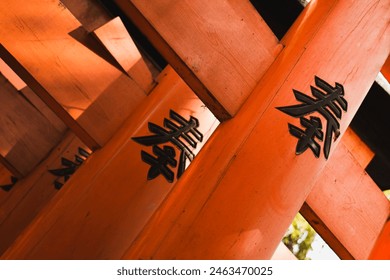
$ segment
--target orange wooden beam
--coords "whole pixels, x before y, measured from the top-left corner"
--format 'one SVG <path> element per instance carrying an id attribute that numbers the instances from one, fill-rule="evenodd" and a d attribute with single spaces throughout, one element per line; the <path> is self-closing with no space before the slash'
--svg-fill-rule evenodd
<path id="1" fill-rule="evenodd" d="M 24 98 L 16 90 L 0 73 L 0 111 L 2 115 L 0 119 L 0 153 L 2 157 L 2 161 L 13 174 L 18 177 L 27 175 L 36 165 L 44 159 L 53 147 L 59 143 L 64 131 L 57 130 L 52 123 Z"/>
<path id="2" fill-rule="evenodd" d="M 382 75 L 386 78 L 389 83 L 390 83 L 390 56 L 389 56 L 386 61 L 382 67 L 381 71 Z"/>
<path id="3" fill-rule="evenodd" d="M 144 147 L 130 138 L 152 134 L 148 129 L 148 121 L 162 126 L 163 118 L 168 118 L 169 110 L 172 109 L 181 114 L 187 119 L 191 116 L 198 118 L 199 122 L 199 130 L 203 135 L 203 142 L 199 142 L 193 152 L 196 154 L 215 129 L 219 122 L 172 69 L 168 67 L 161 75 L 161 79 L 146 101 L 141 104 L 118 133 L 103 148 L 91 155 L 85 165 L 81 166 L 63 187 L 60 193 L 56 196 L 4 254 L 1 258 L 25 259 L 119 259 L 124 252 L 144 226 L 177 182 L 176 177 L 173 183 L 169 183 L 162 175 L 152 180 L 147 180 L 147 175 L 151 166 L 141 160 L 141 149 L 153 155 L 151 147 Z M 177 156 L 180 151 L 176 150 Z"/>
<path id="4" fill-rule="evenodd" d="M 126 28 L 119 17 L 116 17 L 102 26 L 93 31 L 93 33 L 119 64 L 125 73 L 127 73 L 138 85 L 145 93 L 149 93 L 154 85 L 151 73 L 136 46 L 127 31 Z"/>
<path id="5" fill-rule="evenodd" d="M 333 84 L 337 82 L 343 84 L 349 105 L 348 113 L 344 113 L 341 123 L 341 135 L 344 132 L 377 74 L 381 63 L 385 60 L 389 52 L 388 31 L 388 1 L 369 3 L 362 1 L 351 3 L 346 0 L 334 1 L 315 1 L 307 7 L 299 26 L 293 27 L 293 41 L 285 40 L 286 47 L 268 71 L 235 118 L 221 125 L 215 132 L 188 169 L 172 188 L 160 190 L 161 180 L 142 185 L 140 180 L 147 170 L 146 166 L 137 167 L 130 155 L 140 151 L 128 141 L 131 136 L 143 135 L 138 122 L 157 121 L 152 116 L 163 106 L 181 103 L 178 97 L 183 98 L 183 93 L 173 97 L 168 92 L 157 96 L 152 93 L 118 135 L 103 149 L 95 154 L 70 181 L 61 198 L 56 198 L 42 215 L 30 225 L 2 258 L 116 258 L 123 252 L 123 258 L 174 258 L 178 259 L 251 258 L 271 258 L 286 229 L 310 192 L 311 187 L 327 163 L 323 157 L 316 159 L 309 151 L 299 156 L 295 155 L 296 138 L 288 134 L 287 123 L 292 119 L 274 108 L 295 103 L 292 88 L 307 92 L 315 74 Z M 180 86 L 169 84 L 163 89 L 179 90 Z M 107 185 L 113 186 L 114 193 L 107 192 Z M 117 172 L 125 166 L 130 166 L 125 172 Z M 358 44 L 361 48 L 350 49 Z M 198 100 L 193 96 L 188 100 Z"/>
<path id="6" fill-rule="evenodd" d="M 127 75 L 114 67 L 98 49 L 103 49 L 97 40 L 90 40 L 92 36 L 80 29 L 80 24 L 64 6 L 52 1 L 41 2 L 37 0 L 27 1 L 16 0 L 9 2 L 0 2 L 0 39 L 3 49 L 2 55 L 9 59 L 7 63 L 30 87 L 66 124 L 70 126 L 81 139 L 93 149 L 104 145 L 122 124 L 135 108 L 146 96 L 145 92 Z"/>
<path id="7" fill-rule="evenodd" d="M 18 236 L 30 223 L 52 198 L 60 192 L 54 187 L 54 182 L 57 178 L 47 170 L 61 168 L 61 158 L 64 157 L 73 161 L 79 147 L 89 150 L 71 131 L 66 133 L 63 139 L 43 161 L 27 176 L 22 179 L 19 179 L 13 187 L 11 191 L 5 193 L 0 201 L 0 234 L 1 238 L 0 247 L 0 255 L 7 249 Z"/>
<path id="8" fill-rule="evenodd" d="M 370 2 L 353 1 L 315 1 L 308 5 L 303 16 L 292 29 L 284 49 L 234 119 L 221 125 L 214 134 L 188 170 L 123 257 L 127 259 L 145 258 L 166 259 L 211 259 L 270 258 L 295 214 L 300 208 L 326 163 L 323 157 L 316 159 L 310 151 L 298 156 L 294 152 L 297 140 L 288 133 L 287 124 L 292 119 L 274 108 L 297 103 L 291 89 L 307 92 L 316 74 L 331 83 L 338 82 L 343 84 L 348 102 L 348 113 L 344 113 L 341 123 L 341 136 L 349 124 L 375 78 L 380 66 L 389 54 L 388 1 Z"/>
<path id="9" fill-rule="evenodd" d="M 77 19 L 88 32 L 92 32 L 98 28 L 102 26 L 108 22 L 113 18 L 108 11 L 97 1 L 91 0 L 61 0 L 58 5 L 65 6 Z"/>
<path id="10" fill-rule="evenodd" d="M 116 0 L 115 2 L 149 39 L 168 62 L 194 91 L 219 120 L 225 120 L 236 114 L 239 109 L 281 49 L 275 36 L 256 11 L 249 1 L 207 1 L 203 0 L 189 1 L 160 1 Z"/>
<path id="11" fill-rule="evenodd" d="M 30 88 L 34 89 L 34 91 L 45 103 L 48 107 L 52 109 L 59 118 L 71 129 L 72 129 L 77 136 L 92 149 L 94 150 L 100 147 L 100 146 L 92 136 L 80 125 L 74 119 L 52 95 L 30 74 L 27 69 L 22 66 L 2 44 L 0 44 L 0 55 L 5 62 L 12 67 L 12 68 L 27 84 Z"/>
<path id="12" fill-rule="evenodd" d="M 390 215 L 387 219 L 386 223 L 383 228 L 380 234 L 376 240 L 375 244 L 370 254 L 369 259 L 376 260 L 390 260 Z"/>
<path id="13" fill-rule="evenodd" d="M 363 169 L 365 169 L 373 158 L 374 158 L 375 154 L 351 128 L 348 128 L 345 132 L 345 133 L 342 139 L 343 144 L 345 145 L 348 150 Z"/>
<path id="14" fill-rule="evenodd" d="M 4 167 L 15 176 L 19 178 L 23 177 L 23 174 L 8 161 L 0 154 L 0 162 L 3 167 Z"/>
<path id="15" fill-rule="evenodd" d="M 390 203 L 365 171 L 345 144 L 345 137 L 350 135 L 344 135 L 331 158 L 318 178 L 313 188 L 300 212 L 311 225 L 321 236 L 341 259 L 367 259 L 376 239 L 380 232 L 385 222 L 390 210 Z"/>

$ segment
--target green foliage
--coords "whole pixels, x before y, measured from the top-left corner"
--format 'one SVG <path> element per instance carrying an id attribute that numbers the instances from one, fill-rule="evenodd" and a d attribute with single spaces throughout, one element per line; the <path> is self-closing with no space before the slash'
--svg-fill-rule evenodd
<path id="1" fill-rule="evenodd" d="M 308 259 L 306 254 L 312 249 L 311 245 L 315 237 L 316 233 L 306 220 L 298 213 L 289 228 L 282 241 L 299 260 L 304 260 Z"/>

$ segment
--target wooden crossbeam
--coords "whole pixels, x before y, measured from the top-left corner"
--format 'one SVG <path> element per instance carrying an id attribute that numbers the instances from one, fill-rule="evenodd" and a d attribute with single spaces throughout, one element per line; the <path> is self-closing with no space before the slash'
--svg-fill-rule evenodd
<path id="1" fill-rule="evenodd" d="M 141 135 L 139 122 L 156 121 L 151 115 L 162 116 L 157 111 L 164 107 L 166 103 L 179 105 L 183 97 L 189 104 L 197 100 L 194 96 L 186 98 L 181 90 L 179 97 L 168 94 L 150 95 L 147 102 L 138 108 L 122 131 L 89 161 L 70 181 L 62 196 L 52 202 L 44 213 L 30 225 L 2 257 L 6 259 L 25 258 L 117 258 L 121 253 L 125 259 L 207 259 L 270 258 L 278 245 L 286 229 L 304 201 L 327 162 L 322 154 L 317 159 L 310 150 L 300 155 L 295 154 L 297 139 L 288 133 L 288 123 L 295 121 L 275 108 L 296 103 L 292 89 L 308 93 L 316 75 L 334 86 L 336 82 L 343 85 L 348 103 L 348 112 L 343 112 L 340 124 L 340 138 L 347 127 L 390 51 L 388 21 L 388 1 L 367 2 L 342 0 L 336 1 L 317 0 L 308 6 L 284 42 L 286 46 L 274 62 L 242 108 L 233 119 L 220 125 L 183 175 L 170 190 L 162 190 L 157 187 L 162 181 L 141 185 L 138 176 L 148 170 L 147 166 L 137 168 L 131 155 L 140 150 L 128 138 Z M 181 86 L 169 84 L 164 89 L 179 90 Z M 125 173 L 117 173 L 125 166 L 129 166 Z M 331 157 L 338 141 L 331 146 Z M 193 110 L 191 105 L 187 105 L 187 110 Z M 108 181 L 112 187 L 107 191 Z"/>
<path id="2" fill-rule="evenodd" d="M 0 151 L 3 163 L 15 176 L 20 177 L 27 175 L 49 152 L 61 139 L 63 132 L 56 129 L 52 123 L 18 93 L 13 86 L 0 74 L 0 109 L 2 116 L 0 119 Z"/>
<path id="3" fill-rule="evenodd" d="M 371 251 L 375 241 L 383 226 L 389 213 L 390 207 L 390 203 L 373 181 L 360 165 L 355 156 L 359 152 L 355 150 L 353 154 L 344 143 L 347 142 L 344 135 L 334 154 L 325 167 L 308 197 L 300 212 L 335 252 L 341 259 L 367 259 Z"/>
<path id="4" fill-rule="evenodd" d="M 26 86 L 20 90 L 20 92 L 28 101 L 33 106 L 51 123 L 56 130 L 63 134 L 68 128 L 64 123 L 37 95 L 36 93 L 31 90 L 32 89 Z"/>
<path id="5" fill-rule="evenodd" d="M 199 120 L 199 130 L 203 135 L 203 141 L 197 143 L 197 148 L 193 151 L 195 155 L 215 129 L 219 122 L 174 71 L 169 67 L 162 73 L 158 84 L 148 98 L 134 113 L 122 128 L 108 144 L 88 158 L 88 163 L 80 167 L 77 172 L 68 181 L 61 191 L 32 224 L 27 228 L 10 248 L 4 254 L 1 258 L 64 259 L 119 259 L 176 183 L 176 176 L 171 184 L 162 174 L 151 180 L 147 179 L 151 166 L 141 159 L 141 150 L 154 156 L 152 147 L 143 146 L 130 138 L 153 134 L 148 129 L 148 121 L 162 126 L 164 118 L 170 119 L 168 114 L 171 108 L 188 120 L 191 115 Z M 177 167 L 168 166 L 177 174 Z M 176 149 L 177 162 L 180 152 Z M 159 145 L 162 149 L 168 143 Z M 80 231 L 74 229 L 76 228 L 84 228 Z"/>
<path id="6" fill-rule="evenodd" d="M 63 156 L 73 161 L 74 155 L 79 147 L 87 149 L 85 145 L 73 133 L 69 131 L 51 153 L 27 176 L 16 183 L 12 190 L 3 195 L 0 200 L 0 234 L 1 238 L 0 247 L 0 255 L 7 249 L 18 236 L 22 232 L 53 197 L 60 192 L 54 186 L 55 176 L 48 172 L 48 169 L 52 169 L 60 167 L 61 159 Z"/>
<path id="7" fill-rule="evenodd" d="M 0 162 L 2 166 L 3 167 L 4 167 L 13 175 L 20 178 L 24 175 L 7 160 L 1 155 L 0 156 Z"/>
<path id="8" fill-rule="evenodd" d="M 88 32 L 92 32 L 98 28 L 102 26 L 111 20 L 112 20 L 112 16 L 109 14 L 99 2 L 95 0 L 61 0 L 58 5 L 64 6 L 71 12 Z"/>
<path id="9" fill-rule="evenodd" d="M 77 123 L 74 119 L 63 107 L 28 71 L 28 70 L 23 67 L 1 43 L 0 46 L 0 55 L 5 62 L 12 67 L 13 70 L 17 72 L 20 77 L 26 82 L 29 87 L 33 89 L 36 94 L 46 103 L 48 107 L 52 109 L 59 118 L 71 129 L 92 149 L 96 149 L 100 147 L 100 145 L 90 135 L 84 128 Z"/>
<path id="10" fill-rule="evenodd" d="M 374 158 L 375 154 L 374 153 L 363 141 L 351 128 L 348 128 L 345 132 L 344 137 L 343 135 L 342 142 L 343 144 L 353 156 L 354 158 L 359 164 L 363 169 L 365 169 L 373 158 Z"/>
<path id="11" fill-rule="evenodd" d="M 338 82 L 343 85 L 348 103 L 348 113 L 344 113 L 341 123 L 341 136 L 345 130 L 358 108 L 390 51 L 388 21 L 388 1 L 371 2 L 327 1 L 315 1 L 307 6 L 305 12 L 293 28 L 285 41 L 286 46 L 235 118 L 221 125 L 211 138 L 190 168 L 123 257 L 127 259 L 147 258 L 170 259 L 270 258 L 290 222 L 303 203 L 313 183 L 326 165 L 323 155 L 317 160 L 310 150 L 299 156 L 295 155 L 297 139 L 288 133 L 287 124 L 292 121 L 289 116 L 278 111 L 276 107 L 297 104 L 291 89 L 307 92 L 316 75 L 331 83 Z M 255 127 L 250 125 L 255 118 Z M 308 29 L 312 32 L 303 32 Z"/>
<path id="12" fill-rule="evenodd" d="M 382 67 L 381 72 L 385 78 L 386 78 L 389 83 L 390 83 L 390 56 L 389 56 L 386 61 Z"/>
<path id="13" fill-rule="evenodd" d="M 119 17 L 117 17 L 93 31 L 93 33 L 103 45 L 117 61 L 125 73 L 127 73 L 138 85 L 145 93 L 149 93 L 154 85 L 151 73 L 136 46 L 127 31 L 124 25 Z"/>
<path id="14" fill-rule="evenodd" d="M 36 0 L 27 2 L 19 0 L 8 2 L 0 2 L 0 16 L 2 20 L 0 24 L 0 36 L 2 55 L 8 64 L 51 109 L 93 150 L 105 144 L 139 103 L 145 98 L 146 94 L 130 77 L 114 67 L 96 52 L 94 48 L 83 41 L 71 36 L 81 25 L 64 6 L 52 1 L 43 2 Z M 50 24 L 46 23 L 50 19 Z"/>
<path id="15" fill-rule="evenodd" d="M 375 244 L 370 254 L 369 259 L 374 260 L 389 260 L 390 258 L 390 214 L 380 234 L 377 239 L 376 238 Z"/>
<path id="16" fill-rule="evenodd" d="M 116 0 L 115 2 L 149 39 L 170 64 L 194 91 L 219 120 L 225 120 L 236 114 L 238 110 L 277 55 L 281 48 L 274 35 L 256 11 L 249 1 L 207 1 L 203 0 L 189 1 L 160 1 Z"/>

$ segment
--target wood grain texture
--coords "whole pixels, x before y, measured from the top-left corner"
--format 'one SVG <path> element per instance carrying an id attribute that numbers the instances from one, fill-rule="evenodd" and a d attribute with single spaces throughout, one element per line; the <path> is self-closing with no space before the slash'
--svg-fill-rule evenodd
<path id="1" fill-rule="evenodd" d="M 0 122 L 0 144 L 2 157 L 13 167 L 10 171 L 12 172 L 16 169 L 18 175 L 26 176 L 39 162 L 43 160 L 53 147 L 58 144 L 63 134 L 63 131 L 58 131 L 48 119 L 47 119 L 35 108 L 18 93 L 13 86 L 0 74 L 0 109 L 1 113 Z"/>
<path id="2" fill-rule="evenodd" d="M 20 92 L 28 101 L 31 105 L 39 111 L 39 113 L 45 117 L 59 133 L 64 134 L 64 133 L 68 128 L 64 123 L 37 95 L 30 88 L 26 86 L 20 90 Z"/>
<path id="3" fill-rule="evenodd" d="M 145 228 L 122 258 L 129 259 L 147 258 L 162 259 L 257 259 L 270 258 L 280 241 L 288 226 L 308 195 L 314 182 L 323 169 L 326 162 L 323 158 L 317 159 L 309 152 L 295 156 L 296 139 L 289 134 L 287 124 L 292 119 L 274 107 L 296 104 L 292 89 L 308 92 L 315 74 L 331 83 L 338 82 L 344 85 L 349 104 L 348 113 L 343 115 L 341 123 L 341 134 L 345 131 L 389 53 L 389 0 L 372 2 L 330 1 L 316 1 L 306 7 L 307 11 L 293 28 L 288 40 L 284 41 L 286 46 L 234 119 L 221 125 L 210 139 L 191 167 L 176 186 Z"/>
<path id="4" fill-rule="evenodd" d="M 63 189 L 59 190 L 55 189 L 54 184 L 55 176 L 47 171 L 51 169 L 61 168 L 61 158 L 64 157 L 70 160 L 74 160 L 74 156 L 77 152 L 79 147 L 89 150 L 72 132 L 68 132 L 61 141 L 42 163 L 37 166 L 28 176 L 20 180 L 16 183 L 11 191 L 5 194 L 0 194 L 0 226 L 0 234 L 1 238 L 0 247 L 0 255 L 7 249 L 18 236 L 30 223 L 37 215 L 48 204 L 51 199 L 60 193 Z M 65 184 L 63 188 L 68 187 Z"/>
<path id="5" fill-rule="evenodd" d="M 0 71 L 3 76 L 13 85 L 16 90 L 21 90 L 21 89 L 26 87 L 26 85 L 20 77 L 1 59 L 0 60 Z"/>
<path id="6" fill-rule="evenodd" d="M 365 169 L 370 162 L 374 157 L 375 154 L 351 128 L 348 128 L 345 132 L 343 137 L 342 140 L 343 144 L 347 147 L 350 153 L 353 154 L 354 159 L 356 160 L 363 169 Z"/>
<path id="7" fill-rule="evenodd" d="M 168 67 L 163 73 L 158 85 L 148 97 L 147 101 L 141 105 L 123 127 L 107 145 L 92 155 L 88 160 L 67 183 L 64 188 L 30 226 L 21 234 L 17 240 L 1 258 L 44 259 L 119 259 L 126 249 L 136 237 L 172 188 L 176 182 L 168 183 L 166 179 L 160 175 L 155 180 L 147 180 L 147 174 L 150 166 L 141 160 L 140 154 L 141 150 L 151 153 L 151 147 L 144 147 L 132 140 L 131 137 L 151 134 L 147 127 L 148 121 L 161 125 L 164 118 L 168 117 L 169 110 L 173 109 L 188 119 L 190 114 L 198 119 L 200 124 L 199 130 L 203 133 L 204 138 L 203 143 L 199 143 L 193 153 L 197 153 L 219 123 L 211 113 L 172 69 Z"/>
<path id="8" fill-rule="evenodd" d="M 221 120 L 225 120 L 236 114 L 241 106 L 281 49 L 274 35 L 256 11 L 249 1 L 206 1 L 202 0 L 192 1 L 183 1 L 161 0 L 157 1 L 115 0 L 117 4 L 148 38 L 165 58 L 214 114 Z"/>
<path id="9" fill-rule="evenodd" d="M 67 8 L 82 25 L 88 32 L 92 32 L 96 29 L 100 27 L 110 21 L 113 17 L 104 8 L 100 2 L 96 0 L 61 0 L 58 5 L 62 5 Z"/>
<path id="10" fill-rule="evenodd" d="M 119 17 L 116 17 L 99 28 L 93 31 L 93 33 L 107 50 L 108 50 L 120 65 L 125 73 L 129 75 L 145 93 L 149 93 L 154 84 L 151 73 L 137 48 Z"/>
<path id="11" fill-rule="evenodd" d="M 390 203 L 373 181 L 360 165 L 351 152 L 345 145 L 342 139 L 331 158 L 320 175 L 306 200 L 306 204 L 300 211 L 301 213 L 317 232 L 335 252 L 341 259 L 367 259 L 373 247 L 390 212 Z M 311 212 L 315 213 L 315 218 Z"/>
<path id="12" fill-rule="evenodd" d="M 80 127 L 76 132 L 83 141 L 88 141 L 87 136 L 83 137 L 81 128 L 100 146 L 105 144 L 137 105 L 145 98 L 145 94 L 134 81 L 106 61 L 87 47 L 69 35 L 81 25 L 65 7 L 54 1 L 24 1 L 19 0 L 0 2 L 0 16 L 2 20 L 0 24 L 0 41 L 9 52 L 26 70 L 37 83 L 29 86 L 36 94 L 40 94 L 43 88 L 50 96 L 40 95 L 50 108 L 60 116 L 69 127 L 71 121 L 68 116 L 61 111 L 64 110 L 75 120 Z M 96 148 L 91 138 L 88 145 L 92 148 Z M 25 81 L 25 77 L 16 71 L 19 76 Z M 12 64 L 8 63 L 13 68 Z"/>
<path id="13" fill-rule="evenodd" d="M 377 239 L 376 238 L 375 244 L 370 254 L 369 259 L 374 260 L 389 260 L 390 258 L 390 214 L 380 234 Z"/>

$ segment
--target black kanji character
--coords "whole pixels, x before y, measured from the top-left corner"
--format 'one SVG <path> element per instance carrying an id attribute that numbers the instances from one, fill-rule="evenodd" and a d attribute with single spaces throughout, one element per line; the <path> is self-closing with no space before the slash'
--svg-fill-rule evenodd
<path id="1" fill-rule="evenodd" d="M 79 167 L 90 155 L 87 151 L 80 147 L 78 149 L 78 154 L 80 155 L 75 154 L 75 162 L 63 157 L 61 159 L 61 164 L 66 167 L 62 168 L 49 170 L 49 172 L 58 177 L 63 177 L 63 179 L 64 183 L 69 180 L 70 176 L 74 174 L 75 172 Z M 57 178 L 54 182 L 54 185 L 56 189 L 60 189 L 63 185 Z"/>
<path id="2" fill-rule="evenodd" d="M 340 134 L 340 125 L 337 119 L 340 119 L 342 115 L 342 110 L 347 111 L 347 102 L 344 98 L 344 89 L 342 85 L 338 83 L 333 87 L 323 80 L 316 76 L 315 77 L 315 84 L 318 88 L 311 86 L 312 95 L 316 98 L 312 98 L 294 89 L 293 90 L 295 96 L 298 101 L 302 102 L 302 104 L 276 108 L 287 114 L 294 117 L 301 117 L 316 112 L 320 113 L 326 119 L 327 123 L 324 147 L 324 152 L 325 158 L 329 157 L 333 134 L 336 140 Z"/>
<path id="3" fill-rule="evenodd" d="M 315 137 L 322 141 L 323 139 L 322 124 L 320 119 L 316 117 L 310 117 L 310 120 L 303 117 L 301 117 L 300 120 L 301 125 L 307 129 L 303 130 L 289 123 L 288 126 L 291 134 L 299 139 L 296 148 L 296 154 L 301 154 L 307 150 L 307 147 L 311 149 L 317 158 L 319 157 L 320 153 L 320 145 L 315 141 Z"/>
<path id="4" fill-rule="evenodd" d="M 195 149 L 197 145 L 197 141 L 202 142 L 203 140 L 203 136 L 197 129 L 199 126 L 199 122 L 196 118 L 191 116 L 188 121 L 172 110 L 170 110 L 170 118 L 176 122 L 174 122 L 168 119 L 164 119 L 164 125 L 165 129 L 153 123 L 149 122 L 148 127 L 151 132 L 156 135 L 136 137 L 131 138 L 138 143 L 147 146 L 153 146 L 170 142 L 176 146 L 180 151 L 179 165 L 178 167 L 177 178 L 180 178 L 184 171 L 186 166 L 186 160 L 192 161 L 194 158 L 194 154 L 186 144 L 186 143 Z"/>
<path id="5" fill-rule="evenodd" d="M 151 180 L 155 178 L 161 174 L 166 178 L 168 182 L 172 183 L 174 179 L 174 172 L 169 169 L 168 165 L 173 166 L 171 167 L 176 167 L 177 163 L 175 159 L 176 154 L 174 148 L 168 146 L 164 146 L 163 149 L 154 144 L 153 148 L 153 152 L 157 157 L 157 158 L 153 156 L 144 151 L 141 151 L 141 156 L 142 160 L 151 166 L 148 172 L 147 179 Z"/>

